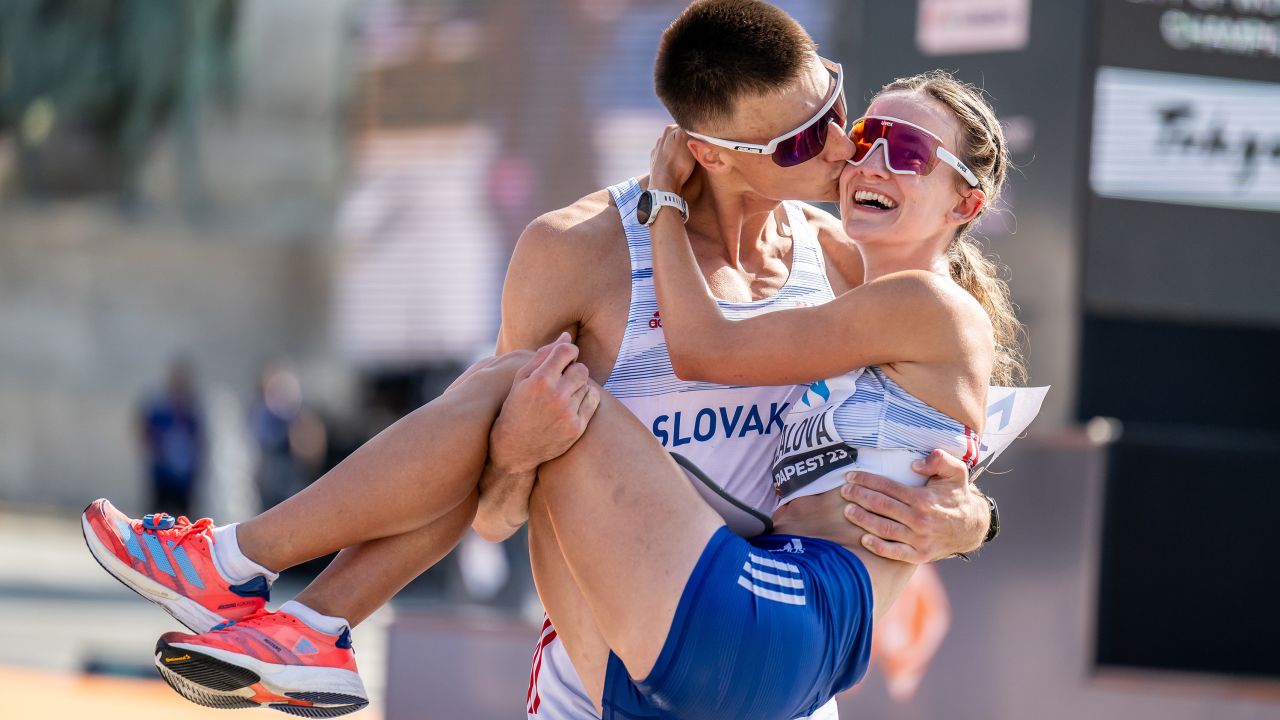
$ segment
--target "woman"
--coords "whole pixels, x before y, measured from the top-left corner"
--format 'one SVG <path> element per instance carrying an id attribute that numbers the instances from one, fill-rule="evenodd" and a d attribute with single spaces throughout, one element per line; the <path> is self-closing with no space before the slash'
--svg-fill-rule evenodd
<path id="1" fill-rule="evenodd" d="M 865 673 L 872 618 L 887 610 L 913 568 L 823 540 L 844 503 L 826 485 L 858 459 L 891 462 L 903 453 L 941 446 L 974 459 L 986 412 L 987 384 L 1016 372 L 1014 322 L 998 282 L 989 286 L 1004 301 L 985 307 L 953 278 L 956 242 L 998 192 L 1007 158 L 992 112 L 974 91 L 942 75 L 901 80 L 882 91 L 868 112 L 900 119 L 856 125 L 864 151 L 840 179 L 846 228 L 860 239 L 868 273 L 865 285 L 822 307 L 788 310 L 730 324 L 708 297 L 674 213 L 660 213 L 653 228 L 655 270 L 674 363 L 682 373 L 721 383 L 795 383 L 867 369 L 810 389 L 806 410 L 788 420 L 774 478 L 785 502 L 774 519 L 779 534 L 747 541 L 730 534 L 643 425 L 587 380 L 566 338 L 537 352 L 498 358 L 469 371 L 445 397 L 413 413 L 295 498 L 242 526 L 244 541 L 284 515 L 310 514 L 336 531 L 314 555 L 423 524 L 420 508 L 429 507 L 446 553 L 475 509 L 474 479 L 485 461 L 488 432 L 515 380 L 534 375 L 574 386 L 589 426 L 571 451 L 542 467 L 535 502 L 545 502 L 565 559 L 591 612 L 576 616 L 546 596 L 544 602 L 580 674 L 605 717 L 792 717 L 807 714 Z M 157 647 L 157 664 L 174 689 L 197 703 L 219 707 L 268 706 L 306 716 L 331 716 L 360 708 L 365 701 L 345 628 L 310 634 L 285 606 L 277 614 L 261 610 L 263 583 L 220 586 L 205 594 L 155 583 L 130 564 L 143 544 L 182 548 L 186 563 L 168 573 L 175 578 L 221 562 L 209 547 L 216 530 L 159 516 L 132 522 L 98 502 L 86 512 L 86 538 L 99 561 L 117 577 L 199 629 L 230 605 L 248 610 L 204 635 L 165 634 Z M 679 188 L 694 165 L 686 145 L 714 172 L 713 144 L 671 132 L 660 143 L 651 188 Z M 281 692 L 281 676 L 296 671 L 287 660 L 315 654 L 332 656 L 307 692 Z M 872 423 L 890 432 L 850 434 L 867 408 L 915 420 Z M 379 528 L 342 526 L 352 505 L 382 509 Z M 425 458 L 436 473 L 427 487 L 407 469 Z M 720 369 L 715 360 L 721 348 L 733 347 L 735 367 Z M 966 161 L 932 173 L 948 150 Z M 815 452 L 827 464 L 814 472 Z M 912 421 L 927 432 L 911 434 Z"/>

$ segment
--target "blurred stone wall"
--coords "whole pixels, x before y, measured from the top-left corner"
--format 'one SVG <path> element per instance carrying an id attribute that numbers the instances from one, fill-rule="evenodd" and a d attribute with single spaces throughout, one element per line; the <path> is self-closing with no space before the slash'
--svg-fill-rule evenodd
<path id="1" fill-rule="evenodd" d="M 344 106 L 351 80 L 352 0 L 278 0 L 243 3 L 235 48 L 241 72 L 235 108 L 202 112 L 198 134 L 205 199 L 193 216 L 176 191 L 182 166 L 170 137 L 156 138 L 144 173 L 142 201 L 133 212 L 122 212 L 108 200 L 28 202 L 9 198 L 0 208 L 0 502 L 77 507 L 98 496 L 111 496 L 125 510 L 141 512 L 146 493 L 136 437 L 137 412 L 144 395 L 160 386 L 172 355 L 183 352 L 193 360 L 202 394 L 223 408 L 216 432 L 239 434 L 232 442 L 245 446 L 239 405 L 250 400 L 261 361 L 280 354 L 294 359 L 310 397 L 341 397 L 348 373 L 329 353 L 327 318 L 335 243 L 331 241 L 333 209 L 345 172 Z"/>

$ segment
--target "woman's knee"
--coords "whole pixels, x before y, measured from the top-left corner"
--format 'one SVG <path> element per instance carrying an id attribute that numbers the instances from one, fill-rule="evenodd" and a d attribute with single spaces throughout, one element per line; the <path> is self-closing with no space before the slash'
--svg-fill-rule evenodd
<path id="1" fill-rule="evenodd" d="M 519 368 L 533 356 L 533 352 L 526 350 L 517 350 L 487 357 L 475 362 L 462 373 L 454 383 L 455 386 L 481 372 L 504 368 Z"/>
<path id="2" fill-rule="evenodd" d="M 517 350 L 480 360 L 467 369 L 448 389 L 452 390 L 470 385 L 499 383 L 509 386 L 518 370 L 526 364 L 534 355 L 531 351 Z"/>
<path id="3" fill-rule="evenodd" d="M 513 367 L 517 369 L 527 363 L 535 355 L 534 351 L 523 349 L 517 349 L 495 356 L 493 359 L 496 365 L 500 365 L 506 367 Z"/>

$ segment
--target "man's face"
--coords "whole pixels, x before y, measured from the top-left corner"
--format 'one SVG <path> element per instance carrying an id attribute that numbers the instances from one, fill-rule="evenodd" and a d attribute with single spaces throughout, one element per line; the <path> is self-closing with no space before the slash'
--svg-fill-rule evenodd
<path id="1" fill-rule="evenodd" d="M 842 170 L 853 151 L 853 146 L 845 132 L 834 124 L 829 125 L 825 144 L 819 156 L 791 167 L 780 167 L 771 157 L 704 145 L 717 154 L 723 165 L 714 174 L 722 176 L 731 188 L 776 200 L 790 199 L 824 201 L 838 199 L 837 184 Z M 806 123 L 822 108 L 836 90 L 834 78 L 814 53 L 807 70 L 799 79 L 776 91 L 741 97 L 736 103 L 731 117 L 705 132 L 716 137 L 751 143 L 763 144 Z"/>

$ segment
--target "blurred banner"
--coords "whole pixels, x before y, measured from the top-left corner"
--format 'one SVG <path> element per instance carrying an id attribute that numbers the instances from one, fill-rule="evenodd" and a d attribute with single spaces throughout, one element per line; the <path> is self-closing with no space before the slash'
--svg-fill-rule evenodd
<path id="1" fill-rule="evenodd" d="M 1110 317 L 1149 317 L 1164 320 L 1280 326 L 1280 286 L 1271 277 L 1280 258 L 1280 58 L 1280 4 L 1265 2 L 1183 2 L 1100 0 L 1092 128 L 1085 140 L 1090 153 L 1090 188 L 1084 257 L 1085 308 Z"/>

